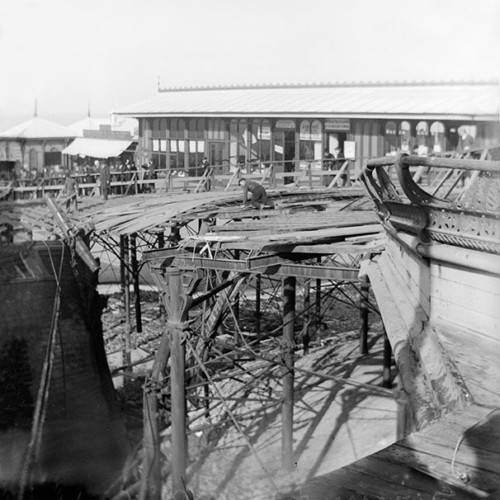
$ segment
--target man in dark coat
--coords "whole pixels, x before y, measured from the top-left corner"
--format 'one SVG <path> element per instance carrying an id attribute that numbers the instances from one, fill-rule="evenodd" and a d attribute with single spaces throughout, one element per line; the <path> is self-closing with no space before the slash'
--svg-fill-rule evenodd
<path id="1" fill-rule="evenodd" d="M 108 193 L 110 185 L 110 178 L 111 178 L 109 165 L 105 161 L 100 168 L 100 187 L 104 200 L 108 200 Z M 99 167 L 99 163 L 96 159 L 96 166 Z"/>
<path id="2" fill-rule="evenodd" d="M 260 210 L 265 206 L 274 207 L 274 203 L 269 199 L 265 188 L 261 185 L 254 181 L 250 181 L 242 177 L 239 181 L 239 185 L 243 190 L 243 201 L 246 205 L 248 201 L 248 193 L 250 192 L 252 196 L 250 202 L 252 206 Z"/>

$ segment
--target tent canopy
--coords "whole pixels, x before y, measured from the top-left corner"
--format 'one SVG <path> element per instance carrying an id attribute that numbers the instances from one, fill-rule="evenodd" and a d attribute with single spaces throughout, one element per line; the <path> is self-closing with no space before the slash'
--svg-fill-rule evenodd
<path id="1" fill-rule="evenodd" d="M 131 140 L 123 140 L 103 139 L 78 137 L 66 148 L 61 152 L 64 154 L 73 156 L 78 155 L 104 159 L 109 158 L 117 157 L 131 145 L 133 141 Z"/>

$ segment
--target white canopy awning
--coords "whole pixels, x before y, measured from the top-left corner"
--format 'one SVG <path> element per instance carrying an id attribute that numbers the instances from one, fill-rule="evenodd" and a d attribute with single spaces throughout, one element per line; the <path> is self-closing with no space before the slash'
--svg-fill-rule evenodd
<path id="1" fill-rule="evenodd" d="M 133 141 L 131 140 L 105 139 L 91 138 L 82 137 L 84 138 L 77 138 L 66 148 L 61 152 L 64 154 L 74 156 L 76 155 L 87 156 L 95 158 L 110 158 L 117 157 L 131 145 Z"/>

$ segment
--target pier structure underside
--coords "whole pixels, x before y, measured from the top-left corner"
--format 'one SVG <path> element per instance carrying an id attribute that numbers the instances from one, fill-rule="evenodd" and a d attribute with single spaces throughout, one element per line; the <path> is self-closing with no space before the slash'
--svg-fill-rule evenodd
<path id="1" fill-rule="evenodd" d="M 144 427 L 141 493 L 143 498 L 160 498 L 162 482 L 162 450 L 167 447 L 170 458 L 169 476 L 172 491 L 185 494 L 187 477 L 193 473 L 192 459 L 188 461 L 187 436 L 213 413 L 225 413 L 224 421 L 213 425 L 214 429 L 234 424 L 253 453 L 252 445 L 234 414 L 233 403 L 244 398 L 245 390 L 222 394 L 220 384 L 245 377 L 248 388 L 258 388 L 269 375 L 278 382 L 278 392 L 259 404 L 281 414 L 281 468 L 286 471 L 294 468 L 293 434 L 295 353 L 301 348 L 305 354 L 328 327 L 324 318 L 340 305 L 349 309 L 359 330 L 360 353 L 368 353 L 368 311 L 379 313 L 369 298 L 369 283 L 358 272 L 364 254 L 381 248 L 380 228 L 371 208 L 359 189 L 304 192 L 275 197 L 275 209 L 262 211 L 240 207 L 241 200 L 233 195 L 202 193 L 193 200 L 146 199 L 130 204 L 83 212 L 78 224 L 93 223 L 92 246 L 101 248 L 101 270 L 105 269 L 104 260 L 111 256 L 119 267 L 125 305 L 129 305 L 128 317 L 135 309 L 135 326 L 130 319 L 130 331 L 142 332 L 140 285 L 144 278 L 153 282 L 160 294 L 160 306 L 165 312 L 165 330 L 159 342 L 151 372 L 144 386 Z M 130 356 L 131 334 L 124 341 L 124 377 L 133 376 Z M 366 390 L 392 397 L 389 390 L 366 384 Z M 344 376 L 324 375 L 325 379 L 336 379 L 343 384 L 357 384 Z M 386 383 L 390 381 L 390 352 L 386 359 Z M 254 360 L 260 367 L 252 372 L 243 365 Z M 129 284 L 133 286 L 135 304 L 132 308 Z"/>

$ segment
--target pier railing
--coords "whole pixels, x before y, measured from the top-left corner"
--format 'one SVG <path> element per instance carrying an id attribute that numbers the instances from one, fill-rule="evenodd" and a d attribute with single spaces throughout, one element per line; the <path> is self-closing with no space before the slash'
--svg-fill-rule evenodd
<path id="1" fill-rule="evenodd" d="M 110 190 L 112 195 L 129 195 L 149 193 L 162 193 L 178 191 L 195 192 L 210 190 L 226 191 L 238 188 L 238 180 L 242 177 L 254 180 L 270 188 L 285 186 L 293 187 L 326 188 L 347 187 L 359 182 L 354 169 L 354 159 L 324 159 L 314 160 L 299 160 L 264 162 L 249 162 L 233 164 L 213 165 L 204 170 L 198 166 L 187 169 L 121 170 L 111 170 Z M 0 200 L 41 199 L 48 195 L 55 197 L 62 197 L 64 189 L 65 177 L 60 175 L 47 178 L 23 179 L 11 180 L 0 187 Z M 99 172 L 88 173 L 72 173 L 71 175 L 76 181 L 79 196 L 92 196 L 100 194 Z"/>

